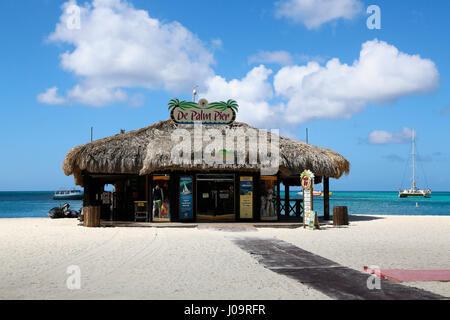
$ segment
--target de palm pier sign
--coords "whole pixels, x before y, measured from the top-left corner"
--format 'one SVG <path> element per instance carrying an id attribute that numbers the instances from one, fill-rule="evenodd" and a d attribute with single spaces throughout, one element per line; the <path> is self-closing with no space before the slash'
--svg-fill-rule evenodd
<path id="1" fill-rule="evenodd" d="M 228 100 L 227 102 L 216 102 L 210 103 L 206 100 L 202 99 L 198 102 L 180 101 L 177 99 L 171 99 L 168 105 L 169 110 L 171 110 L 171 119 L 178 124 L 193 124 L 197 122 L 204 124 L 232 124 L 236 119 L 237 112 L 239 107 L 236 101 L 232 100 Z"/>

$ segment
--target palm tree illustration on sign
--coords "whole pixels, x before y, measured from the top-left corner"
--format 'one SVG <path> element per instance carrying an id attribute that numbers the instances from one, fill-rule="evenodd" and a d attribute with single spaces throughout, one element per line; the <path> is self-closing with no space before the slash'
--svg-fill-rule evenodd
<path id="1" fill-rule="evenodd" d="M 168 108 L 171 112 L 171 117 L 176 123 L 187 124 L 199 121 L 206 124 L 229 124 L 235 121 L 239 106 L 235 100 L 230 99 L 227 101 L 214 102 L 210 103 L 205 99 L 201 99 L 198 103 L 176 99 L 171 99 L 168 104 Z"/>

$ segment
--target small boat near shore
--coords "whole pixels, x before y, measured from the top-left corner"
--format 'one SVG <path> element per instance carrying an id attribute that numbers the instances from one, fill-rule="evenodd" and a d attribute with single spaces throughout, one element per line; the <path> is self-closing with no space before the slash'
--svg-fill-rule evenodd
<path id="1" fill-rule="evenodd" d="M 324 197 L 324 192 L 322 191 L 313 191 L 313 196 L 316 197 Z M 301 191 L 296 194 L 300 195 L 303 195 L 303 192 Z M 334 192 L 329 192 L 329 196 L 331 196 L 333 193 Z"/>
<path id="2" fill-rule="evenodd" d="M 322 191 L 314 191 L 313 194 L 313 196 L 318 197 L 324 197 L 324 192 Z M 329 192 L 329 196 L 333 195 L 332 194 L 332 192 Z"/>
<path id="3" fill-rule="evenodd" d="M 400 198 L 417 197 L 421 197 L 430 198 L 432 193 L 433 192 L 429 189 L 419 190 L 414 185 L 411 189 L 403 190 L 399 190 L 399 196 Z"/>
<path id="4" fill-rule="evenodd" d="M 324 192 L 319 190 L 314 190 L 313 193 L 313 197 L 324 197 L 325 193 Z M 300 195 L 303 195 L 303 192 L 301 191 L 296 194 Z M 329 192 L 329 196 L 331 196 L 333 193 L 334 192 Z M 322 184 L 322 190 L 323 190 L 323 182 Z"/>
<path id="5" fill-rule="evenodd" d="M 84 192 L 80 190 L 74 189 L 70 190 L 59 190 L 54 193 L 53 198 L 55 200 L 82 200 L 84 195 Z"/>
<path id="6" fill-rule="evenodd" d="M 427 188 L 428 189 L 418 189 L 416 183 L 415 161 L 415 155 L 416 157 L 415 148 L 415 141 L 416 133 L 413 129 L 412 136 L 412 185 L 410 189 L 402 190 L 401 188 L 399 191 L 399 198 L 418 197 L 430 198 L 432 193 L 431 189 Z"/>

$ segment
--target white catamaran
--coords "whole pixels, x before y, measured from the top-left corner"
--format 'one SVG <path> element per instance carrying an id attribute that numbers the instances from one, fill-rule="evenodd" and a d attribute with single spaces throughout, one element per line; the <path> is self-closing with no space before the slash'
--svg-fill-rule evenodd
<path id="1" fill-rule="evenodd" d="M 429 189 L 418 189 L 416 184 L 415 169 L 415 137 L 416 133 L 413 129 L 412 136 L 412 185 L 411 189 L 401 190 L 400 188 L 399 193 L 399 197 L 401 198 L 416 197 L 424 197 L 428 198 L 431 197 L 432 191 Z"/>

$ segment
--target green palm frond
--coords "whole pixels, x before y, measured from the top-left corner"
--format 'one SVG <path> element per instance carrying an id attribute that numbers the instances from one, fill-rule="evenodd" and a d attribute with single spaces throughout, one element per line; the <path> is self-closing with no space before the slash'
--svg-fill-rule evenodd
<path id="1" fill-rule="evenodd" d="M 229 107 L 235 110 L 236 111 L 238 111 L 239 107 L 238 103 L 234 100 L 230 99 L 231 100 L 228 100 L 226 104 L 227 104 L 227 107 Z"/>
<path id="2" fill-rule="evenodd" d="M 208 108 L 206 109 L 213 109 L 213 108 L 221 111 L 225 111 L 228 107 L 226 103 L 224 102 L 212 102 L 214 103 L 210 103 Z"/>
<path id="3" fill-rule="evenodd" d="M 168 104 L 168 109 L 170 110 L 176 107 L 178 107 L 183 110 L 186 110 L 192 108 L 199 108 L 197 103 L 193 102 L 185 101 L 179 101 L 179 99 L 171 99 Z"/>
<path id="4" fill-rule="evenodd" d="M 210 108 L 216 108 L 222 111 L 226 110 L 227 108 L 231 108 L 235 110 L 236 111 L 238 111 L 239 106 L 237 102 L 235 100 L 231 100 L 231 99 L 226 102 L 222 101 L 220 102 L 210 103 L 209 109 Z"/>
<path id="5" fill-rule="evenodd" d="M 177 99 L 172 99 L 169 101 L 168 108 L 170 110 L 180 105 L 180 101 Z"/>
<path id="6" fill-rule="evenodd" d="M 179 106 L 184 110 L 186 109 L 193 108 L 199 108 L 198 104 L 194 102 L 185 101 L 181 101 Z"/>

